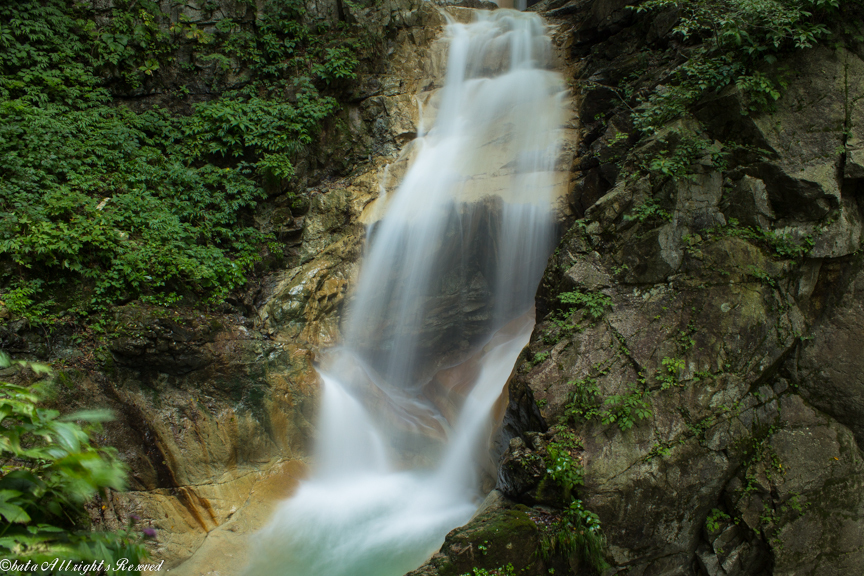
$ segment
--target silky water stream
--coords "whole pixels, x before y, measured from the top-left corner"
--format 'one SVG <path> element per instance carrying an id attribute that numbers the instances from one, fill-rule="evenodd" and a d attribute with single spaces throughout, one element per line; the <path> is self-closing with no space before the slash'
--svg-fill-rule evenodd
<path id="1" fill-rule="evenodd" d="M 313 473 L 290 499 L 280 504 L 267 528 L 255 536 L 249 574 L 300 576 L 400 576 L 422 564 L 442 543 L 447 532 L 471 519 L 491 481 L 489 449 L 504 386 L 534 326 L 533 298 L 555 238 L 555 170 L 564 105 L 564 90 L 560 75 L 551 70 L 551 46 L 543 20 L 535 14 L 499 10 L 479 13 L 471 24 L 449 23 L 446 29 L 449 50 L 446 81 L 431 107 L 437 110 L 432 128 L 412 143 L 414 158 L 398 189 L 385 199 L 384 217 L 368 229 L 368 246 L 343 328 L 343 345 L 326 353 L 319 368 L 323 386 Z"/>

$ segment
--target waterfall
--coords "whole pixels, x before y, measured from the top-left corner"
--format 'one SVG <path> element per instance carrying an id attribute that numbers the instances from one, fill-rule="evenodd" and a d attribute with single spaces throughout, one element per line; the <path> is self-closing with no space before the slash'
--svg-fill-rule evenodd
<path id="1" fill-rule="evenodd" d="M 248 573 L 295 576 L 400 576 L 418 566 L 440 546 L 447 532 L 469 520 L 482 499 L 482 484 L 490 480 L 489 444 L 497 424 L 492 416 L 519 353 L 527 343 L 534 324 L 533 298 L 555 239 L 556 161 L 559 155 L 564 93 L 560 76 L 551 70 L 551 44 L 539 15 L 499 9 L 478 13 L 474 23 L 448 23 L 449 58 L 445 86 L 423 109 L 423 126 L 432 126 L 413 143 L 415 157 L 396 192 L 381 198 L 383 218 L 369 227 L 367 249 L 343 328 L 344 344 L 324 355 L 319 368 L 323 389 L 314 471 L 291 498 L 279 505 L 269 525 L 257 535 Z"/>

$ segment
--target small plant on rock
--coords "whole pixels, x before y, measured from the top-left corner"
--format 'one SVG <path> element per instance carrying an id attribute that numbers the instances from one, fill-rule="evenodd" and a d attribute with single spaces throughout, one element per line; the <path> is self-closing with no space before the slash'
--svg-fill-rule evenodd
<path id="1" fill-rule="evenodd" d="M 679 374 L 685 367 L 685 360 L 678 358 L 664 357 L 661 362 L 665 370 L 658 370 L 657 375 L 657 381 L 660 382 L 662 390 L 666 390 L 674 386 L 680 385 Z"/>
<path id="2" fill-rule="evenodd" d="M 637 421 L 651 417 L 652 413 L 647 391 L 639 390 L 636 386 L 631 384 L 629 392 L 624 394 L 610 396 L 604 402 L 604 408 L 600 414 L 603 424 L 617 423 L 621 430 L 625 431 L 633 427 Z"/>
<path id="3" fill-rule="evenodd" d="M 654 198 L 650 198 L 644 202 L 634 207 L 629 213 L 624 216 L 624 220 L 629 221 L 637 221 L 641 223 L 647 221 L 657 219 L 662 220 L 667 222 L 672 220 L 672 215 L 661 208 L 659 203 Z"/>
<path id="4" fill-rule="evenodd" d="M 583 502 L 578 499 L 574 499 L 563 513 L 551 534 L 542 541 L 540 551 L 541 557 L 547 559 L 556 553 L 568 556 L 576 554 L 581 560 L 589 565 L 599 574 L 609 567 L 605 559 L 606 538 L 603 534 L 599 518 L 597 514 L 585 509 Z"/>
<path id="5" fill-rule="evenodd" d="M 567 447 L 555 442 L 551 442 L 547 447 L 547 474 L 560 486 L 564 489 L 565 498 L 569 498 L 571 494 L 577 486 L 582 485 L 584 478 L 583 470 L 581 465 L 570 453 Z"/>
<path id="6" fill-rule="evenodd" d="M 732 520 L 730 516 L 721 510 L 714 508 L 707 518 L 705 523 L 705 527 L 708 532 L 711 533 L 717 532 L 725 522 Z"/>
<path id="7" fill-rule="evenodd" d="M 575 291 L 562 293 L 558 295 L 558 300 L 563 304 L 586 309 L 587 313 L 596 320 L 602 317 L 606 309 L 615 306 L 612 302 L 611 298 L 601 293 L 585 293 L 577 290 Z"/>
<path id="8" fill-rule="evenodd" d="M 515 576 L 516 574 L 515 569 L 512 564 L 508 563 L 507 565 L 502 567 L 493 569 L 473 568 L 471 573 L 462 574 L 461 576 Z"/>

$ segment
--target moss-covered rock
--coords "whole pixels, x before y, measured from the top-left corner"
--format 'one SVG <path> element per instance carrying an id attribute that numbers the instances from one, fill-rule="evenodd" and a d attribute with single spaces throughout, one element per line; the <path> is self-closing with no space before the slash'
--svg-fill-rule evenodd
<path id="1" fill-rule="evenodd" d="M 487 498 L 474 518 L 467 524 L 449 533 L 440 551 L 433 556 L 427 564 L 406 576 L 459 576 L 472 573 L 473 568 L 492 570 L 509 565 L 513 566 L 516 574 L 535 575 L 548 574 L 548 564 L 542 560 L 539 553 L 543 529 L 537 523 L 538 513 L 526 506 L 512 502 L 497 491 L 493 491 Z"/>

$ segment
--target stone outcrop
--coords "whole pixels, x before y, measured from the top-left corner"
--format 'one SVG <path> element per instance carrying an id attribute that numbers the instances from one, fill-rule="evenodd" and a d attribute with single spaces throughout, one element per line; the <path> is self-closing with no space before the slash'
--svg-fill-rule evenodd
<path id="1" fill-rule="evenodd" d="M 489 495 L 469 524 L 449 533 L 440 551 L 424 566 L 405 576 L 431 576 L 436 575 L 457 576 L 472 572 L 473 568 L 491 565 L 487 559 L 495 558 L 495 567 L 510 564 L 521 574 L 548 574 L 549 568 L 555 569 L 553 565 L 548 565 L 538 558 L 536 553 L 541 544 L 544 514 L 524 505 L 512 503 L 496 490 Z M 559 570 L 565 567 L 558 565 Z"/>

